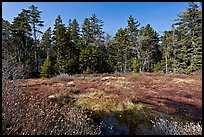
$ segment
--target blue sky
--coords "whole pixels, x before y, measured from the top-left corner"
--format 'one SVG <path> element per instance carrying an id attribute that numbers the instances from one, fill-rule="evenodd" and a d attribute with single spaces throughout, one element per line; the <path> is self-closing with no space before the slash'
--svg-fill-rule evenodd
<path id="1" fill-rule="evenodd" d="M 67 26 L 69 19 L 75 19 L 79 22 L 80 28 L 83 22 L 86 17 L 90 17 L 94 12 L 99 19 L 103 20 L 104 23 L 103 30 L 107 33 L 111 34 L 112 36 L 116 33 L 119 28 L 123 28 L 127 26 L 127 21 L 129 16 L 131 15 L 137 19 L 143 27 L 149 23 L 153 28 L 155 30 L 159 33 L 165 30 L 171 29 L 171 24 L 172 24 L 171 20 L 176 19 L 178 14 L 185 10 L 188 5 L 188 2 L 2 2 L 2 17 L 12 23 L 14 17 L 15 17 L 20 13 L 22 9 L 28 9 L 29 6 L 33 5 L 37 6 L 40 11 L 42 11 L 41 18 L 45 21 L 44 24 L 45 26 L 41 29 L 44 31 L 49 27 L 53 28 L 54 22 L 57 16 L 61 15 L 63 23 Z"/>

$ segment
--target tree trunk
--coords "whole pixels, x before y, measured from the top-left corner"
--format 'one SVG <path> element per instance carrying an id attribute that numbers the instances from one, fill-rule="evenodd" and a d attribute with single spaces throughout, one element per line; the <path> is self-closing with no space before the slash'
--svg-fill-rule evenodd
<path id="1" fill-rule="evenodd" d="M 127 68 L 127 46 L 125 49 L 125 61 L 124 68 L 124 72 L 126 72 Z"/>
<path id="2" fill-rule="evenodd" d="M 166 48 L 166 53 L 165 57 L 166 63 L 166 73 L 168 73 L 168 65 L 167 62 L 168 64 L 167 60 L 168 62 L 167 56 L 168 52 Z"/>

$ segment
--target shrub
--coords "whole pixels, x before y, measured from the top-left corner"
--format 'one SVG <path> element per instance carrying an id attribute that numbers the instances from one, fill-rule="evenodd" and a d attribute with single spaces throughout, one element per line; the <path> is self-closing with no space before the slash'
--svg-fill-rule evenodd
<path id="1" fill-rule="evenodd" d="M 74 77 L 68 74 L 62 73 L 62 74 L 55 76 L 54 79 L 59 80 L 66 81 L 70 81 L 74 80 Z"/>
<path id="2" fill-rule="evenodd" d="M 186 122 L 186 123 L 174 121 L 170 121 L 166 119 L 162 118 L 160 118 L 155 121 L 157 122 L 153 122 L 154 124 L 153 129 L 154 129 L 159 133 L 157 134 L 164 135 L 201 135 L 202 133 L 202 125 L 198 124 L 200 123 Z"/>
<path id="3" fill-rule="evenodd" d="M 83 70 L 83 74 L 93 74 L 93 72 L 88 66 L 87 68 L 84 72 Z"/>
<path id="4" fill-rule="evenodd" d="M 72 74 L 77 72 L 79 67 L 79 64 L 77 60 L 75 59 L 70 59 L 67 61 L 63 61 L 61 65 L 61 71 L 64 73 L 72 73 Z"/>
<path id="5" fill-rule="evenodd" d="M 29 73 L 31 72 L 31 68 L 27 65 L 22 63 L 17 62 L 14 56 L 10 54 L 2 54 L 2 79 L 11 79 L 15 80 L 16 79 L 20 79 L 28 77 Z"/>
<path id="6" fill-rule="evenodd" d="M 139 64 L 137 58 L 133 58 L 133 62 L 132 60 L 133 64 L 132 62 L 133 67 L 133 71 L 136 72 L 140 71 L 139 70 Z"/>
<path id="7" fill-rule="evenodd" d="M 41 76 L 45 77 L 49 77 L 49 76 L 51 73 L 51 62 L 48 57 L 44 62 L 40 68 L 41 68 Z"/>
<path id="8" fill-rule="evenodd" d="M 154 72 L 158 72 L 166 70 L 165 69 L 165 62 L 158 62 L 155 66 L 153 70 Z"/>
<path id="9" fill-rule="evenodd" d="M 84 111 L 72 106 L 68 106 L 64 105 L 64 106 L 57 102 L 51 102 L 47 94 L 38 93 L 35 97 L 29 94 L 29 91 L 25 91 L 18 85 L 17 81 L 12 81 L 9 83 L 3 83 L 2 102 L 2 134 L 5 135 L 97 135 L 101 133 L 100 129 L 100 125 L 96 125 L 89 115 Z M 63 100 L 66 101 L 68 100 Z"/>

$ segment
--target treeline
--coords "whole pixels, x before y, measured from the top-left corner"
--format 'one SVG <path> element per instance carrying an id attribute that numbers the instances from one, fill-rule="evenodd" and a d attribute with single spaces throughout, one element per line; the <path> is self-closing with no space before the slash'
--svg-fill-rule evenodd
<path id="1" fill-rule="evenodd" d="M 36 75 L 46 76 L 47 77 L 54 74 L 65 73 L 71 74 L 82 73 L 100 73 L 123 72 L 128 72 L 132 71 L 139 72 L 156 72 L 160 71 L 167 72 L 190 73 L 202 69 L 202 10 L 199 6 L 192 2 L 188 6 L 186 10 L 181 13 L 172 25 L 172 30 L 167 31 L 166 30 L 161 38 L 156 31 L 148 24 L 145 26 L 140 26 L 140 23 L 134 17 L 130 15 L 127 21 L 127 27 L 119 29 L 113 37 L 103 31 L 103 27 L 104 23 L 94 13 L 90 18 L 85 18 L 81 27 L 81 29 L 76 19 L 69 19 L 67 24 L 63 24 L 60 14 L 56 18 L 53 30 L 52 31 L 50 26 L 44 33 L 41 31 L 44 21 L 42 21 L 41 16 L 42 12 L 37 9 L 34 5 L 30 6 L 28 10 L 24 9 L 15 17 L 13 22 L 10 23 L 2 18 L 2 58 L 4 61 L 12 57 L 14 64 L 19 64 L 27 70 L 31 76 Z M 3 70 L 6 70 L 5 66 L 3 64 Z M 42 38 L 39 38 L 39 34 L 41 34 Z"/>

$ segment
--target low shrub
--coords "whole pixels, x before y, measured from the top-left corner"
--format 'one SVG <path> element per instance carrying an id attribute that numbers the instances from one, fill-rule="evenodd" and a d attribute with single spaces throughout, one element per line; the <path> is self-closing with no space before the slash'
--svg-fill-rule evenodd
<path id="1" fill-rule="evenodd" d="M 63 106 L 59 103 L 50 101 L 46 94 L 39 93 L 39 94 L 35 96 L 31 96 L 28 91 L 24 92 L 23 89 L 18 86 L 17 81 L 12 81 L 8 83 L 4 81 L 3 87 L 2 98 L 2 134 L 5 135 L 98 135 L 101 133 L 100 129 L 100 125 L 96 125 L 89 115 L 84 111 L 72 106 L 68 105 L 63 105 Z M 67 102 L 69 98 L 65 98 L 60 96 L 58 99 Z"/>
<path id="2" fill-rule="evenodd" d="M 62 74 L 56 76 L 53 78 L 57 80 L 68 81 L 73 81 L 74 80 L 74 76 L 68 74 L 62 73 Z"/>
<path id="3" fill-rule="evenodd" d="M 160 135 L 201 135 L 202 133 L 202 125 L 200 123 L 186 122 L 186 123 L 175 121 L 170 121 L 164 118 L 161 118 L 161 117 L 157 119 L 156 122 L 152 122 L 154 123 L 153 129 L 155 129 L 158 133 Z"/>

